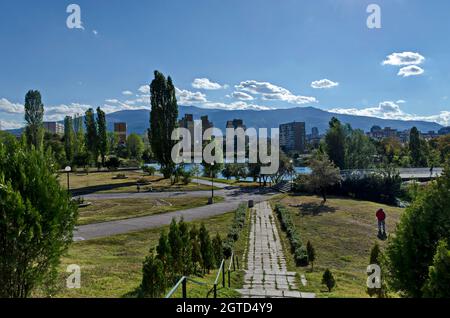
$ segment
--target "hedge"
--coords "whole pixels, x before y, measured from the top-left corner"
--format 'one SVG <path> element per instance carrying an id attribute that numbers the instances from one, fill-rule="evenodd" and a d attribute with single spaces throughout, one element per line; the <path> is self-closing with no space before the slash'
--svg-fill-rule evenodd
<path id="1" fill-rule="evenodd" d="M 294 258 L 297 266 L 308 266 L 308 261 L 307 252 L 305 248 L 302 243 L 300 236 L 293 222 L 289 211 L 281 204 L 277 204 L 275 207 L 275 210 L 280 222 L 282 230 L 286 232 L 288 238 L 291 246 L 291 250 L 294 255 Z"/>
<path id="2" fill-rule="evenodd" d="M 228 232 L 227 238 L 225 240 L 223 244 L 223 248 L 225 257 L 227 258 L 231 257 L 231 256 L 235 242 L 239 239 L 240 233 L 245 223 L 247 208 L 245 204 L 241 204 L 235 212 L 233 221 Z"/>

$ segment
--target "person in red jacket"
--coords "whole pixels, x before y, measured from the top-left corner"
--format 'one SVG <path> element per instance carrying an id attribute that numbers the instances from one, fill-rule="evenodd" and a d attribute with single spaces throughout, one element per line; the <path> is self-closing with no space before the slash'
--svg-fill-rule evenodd
<path id="1" fill-rule="evenodd" d="M 376 213 L 376 216 L 378 221 L 378 225 L 379 235 L 382 236 L 386 236 L 385 225 L 386 214 L 383 209 L 379 209 Z"/>

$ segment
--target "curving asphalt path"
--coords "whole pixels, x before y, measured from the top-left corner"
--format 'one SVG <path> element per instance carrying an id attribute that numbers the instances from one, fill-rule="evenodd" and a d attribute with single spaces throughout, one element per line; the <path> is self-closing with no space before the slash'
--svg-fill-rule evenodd
<path id="1" fill-rule="evenodd" d="M 148 216 L 85 225 L 77 227 L 74 233 L 74 240 L 77 241 L 87 240 L 148 229 L 157 228 L 169 224 L 173 218 L 179 218 L 183 217 L 186 221 L 192 221 L 211 217 L 230 212 L 238 208 L 241 203 L 252 200 L 256 203 L 267 200 L 278 193 L 270 190 L 234 188 L 227 185 L 214 182 L 214 186 L 220 187 L 223 189 L 214 191 L 215 195 L 224 197 L 224 201 L 216 204 L 189 209 Z M 212 193 L 209 191 L 188 191 L 184 192 L 154 192 L 132 193 L 91 194 L 84 196 L 84 199 L 114 199 L 155 197 L 160 198 L 183 197 L 192 197 L 207 196 Z M 204 182 L 206 182 L 201 184 L 212 184 L 207 180 L 198 180 Z"/>

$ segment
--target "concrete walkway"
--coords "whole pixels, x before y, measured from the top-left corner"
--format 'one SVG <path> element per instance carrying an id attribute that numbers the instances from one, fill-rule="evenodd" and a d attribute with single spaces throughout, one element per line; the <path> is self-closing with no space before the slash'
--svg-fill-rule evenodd
<path id="1" fill-rule="evenodd" d="M 281 297 L 292 298 L 313 298 L 315 294 L 303 293 L 299 292 L 295 280 L 296 272 L 287 272 L 286 262 L 277 228 L 275 222 L 273 212 L 268 202 L 262 202 L 257 204 L 251 212 L 251 226 L 249 247 L 247 257 L 247 267 L 243 289 L 237 290 L 243 297 L 258 298 L 277 298 Z"/>

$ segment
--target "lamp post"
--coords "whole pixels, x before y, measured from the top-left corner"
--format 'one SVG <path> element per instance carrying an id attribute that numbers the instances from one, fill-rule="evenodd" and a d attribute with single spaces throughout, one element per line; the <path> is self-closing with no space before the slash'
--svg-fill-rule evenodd
<path id="1" fill-rule="evenodd" d="M 66 166 L 65 169 L 66 174 L 67 172 L 67 190 L 70 195 L 70 178 L 69 176 L 71 171 L 71 167 L 70 166 Z"/>
<path id="2" fill-rule="evenodd" d="M 214 181 L 213 174 L 214 162 L 212 162 L 211 165 L 211 172 L 210 170 L 211 178 L 211 204 L 215 203 L 214 202 Z"/>

